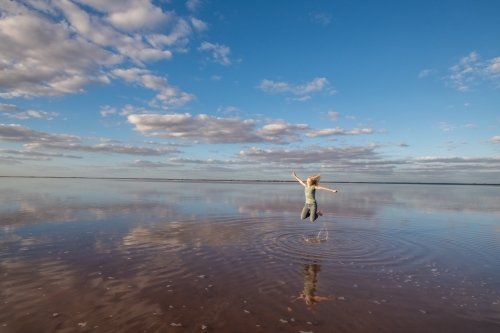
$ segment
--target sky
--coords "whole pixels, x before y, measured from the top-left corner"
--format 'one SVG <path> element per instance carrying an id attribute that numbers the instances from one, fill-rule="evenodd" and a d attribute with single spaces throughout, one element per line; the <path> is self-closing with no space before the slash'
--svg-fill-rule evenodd
<path id="1" fill-rule="evenodd" d="M 114 177 L 212 179 L 291 180 L 294 171 L 303 179 L 319 172 L 326 181 L 360 181 L 500 183 L 500 2 L 495 0 L 471 1 L 332 1 L 106 0 L 0 0 L 0 176 Z"/>

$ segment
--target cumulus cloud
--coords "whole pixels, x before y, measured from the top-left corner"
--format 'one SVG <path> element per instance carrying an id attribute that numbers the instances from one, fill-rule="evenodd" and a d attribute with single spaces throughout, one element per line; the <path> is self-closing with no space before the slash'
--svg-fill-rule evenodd
<path id="1" fill-rule="evenodd" d="M 500 136 L 494 136 L 488 140 L 488 142 L 493 143 L 500 143 Z"/>
<path id="2" fill-rule="evenodd" d="M 177 16 L 173 11 L 166 12 L 149 0 L 113 0 L 107 1 L 89 0 L 29 1 L 23 2 L 5 1 L 0 4 L 0 46 L 0 66 L 2 73 L 0 77 L 0 97 L 5 98 L 36 96 L 55 96 L 82 92 L 84 88 L 90 85 L 110 83 L 109 69 L 128 61 L 142 65 L 146 62 L 172 58 L 172 52 L 179 50 L 183 52 L 192 32 L 191 25 L 197 30 L 204 30 L 204 23 L 196 18 L 186 19 Z"/>
<path id="3" fill-rule="evenodd" d="M 403 142 L 399 143 L 398 142 L 397 146 L 402 147 L 409 147 L 409 145 L 407 143 Z"/>
<path id="4" fill-rule="evenodd" d="M 280 144 L 286 144 L 287 142 L 297 140 L 297 132 L 307 129 L 307 125 L 301 124 L 289 124 L 282 121 L 271 121 L 260 129 L 255 129 L 259 122 L 258 120 L 249 119 L 243 120 L 236 117 L 225 118 L 210 116 L 203 114 L 193 116 L 188 113 L 183 114 L 155 114 L 129 115 L 127 118 L 129 123 L 135 125 L 134 129 L 142 134 L 161 137 L 189 139 L 199 139 L 209 143 L 245 143 L 268 142 Z"/>
<path id="5" fill-rule="evenodd" d="M 165 78 L 154 75 L 148 70 L 136 68 L 130 68 L 128 69 L 116 69 L 112 71 L 113 75 L 121 78 L 128 82 L 138 84 L 142 86 L 159 92 L 149 105 L 155 106 L 159 103 L 164 109 L 179 107 L 197 98 L 192 94 L 183 92 L 176 87 L 170 86 Z"/>
<path id="6" fill-rule="evenodd" d="M 321 137 L 339 135 L 351 135 L 372 134 L 376 132 L 373 129 L 369 128 L 355 128 L 351 130 L 347 130 L 343 128 L 339 127 L 335 127 L 337 128 L 316 129 L 309 132 L 304 135 L 307 137 L 313 138 L 316 137 Z"/>
<path id="7" fill-rule="evenodd" d="M 212 51 L 213 62 L 218 63 L 225 66 L 229 66 L 231 64 L 231 60 L 227 57 L 230 52 L 230 48 L 224 45 L 219 45 L 218 43 L 214 44 L 205 41 L 201 43 L 201 44 L 198 48 L 199 51 Z"/>
<path id="8" fill-rule="evenodd" d="M 286 123 L 285 121 L 281 120 L 276 121 L 270 120 L 268 124 L 259 129 L 255 131 L 256 134 L 264 138 L 266 141 L 278 143 L 285 143 L 283 138 L 286 138 L 286 141 L 299 141 L 298 133 L 309 129 L 309 126 L 306 124 L 296 124 Z"/>
<path id="9" fill-rule="evenodd" d="M 329 83 L 326 78 L 316 78 L 313 80 L 303 85 L 296 86 L 285 82 L 275 82 L 271 80 L 263 79 L 257 88 L 258 88 L 265 92 L 270 93 L 276 93 L 289 92 L 296 95 L 305 95 L 310 93 L 317 92 L 321 91 L 329 87 Z"/>

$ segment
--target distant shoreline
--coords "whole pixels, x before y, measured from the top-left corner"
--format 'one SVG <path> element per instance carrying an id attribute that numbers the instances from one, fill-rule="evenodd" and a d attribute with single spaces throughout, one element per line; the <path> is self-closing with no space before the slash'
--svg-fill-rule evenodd
<path id="1" fill-rule="evenodd" d="M 262 183 L 294 183 L 297 181 L 291 180 L 246 180 L 224 179 L 193 179 L 171 178 L 139 178 L 117 177 L 78 177 L 34 176 L 0 176 L 0 178 L 16 178 L 39 179 L 84 179 L 107 180 L 120 180 L 143 181 L 176 181 L 199 182 L 239 182 Z M 358 181 L 324 181 L 323 179 L 322 183 L 341 184 L 377 184 L 400 185 L 448 185 L 491 186 L 500 186 L 500 183 L 461 183 L 429 182 L 380 182 Z"/>

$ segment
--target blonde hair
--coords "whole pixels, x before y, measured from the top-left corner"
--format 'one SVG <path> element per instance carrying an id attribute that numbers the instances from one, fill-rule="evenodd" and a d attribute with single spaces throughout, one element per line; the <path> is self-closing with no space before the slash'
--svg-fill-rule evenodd
<path id="1" fill-rule="evenodd" d="M 322 175 L 318 174 L 316 175 L 307 177 L 309 178 L 307 179 L 311 179 L 313 185 L 317 186 L 320 180 L 321 176 Z"/>

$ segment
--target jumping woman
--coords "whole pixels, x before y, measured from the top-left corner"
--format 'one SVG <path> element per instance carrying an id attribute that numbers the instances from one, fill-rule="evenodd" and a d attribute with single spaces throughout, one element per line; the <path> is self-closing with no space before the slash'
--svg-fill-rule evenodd
<path id="1" fill-rule="evenodd" d="M 324 215 L 319 211 L 317 209 L 317 204 L 315 198 L 315 189 L 329 191 L 335 193 L 339 192 L 337 190 L 331 189 L 324 187 L 318 185 L 321 176 L 319 174 L 317 175 L 308 177 L 306 183 L 305 183 L 300 179 L 297 176 L 295 172 L 291 173 L 295 179 L 301 184 L 305 187 L 305 197 L 306 201 L 303 209 L 301 213 L 301 219 L 305 219 L 308 217 L 310 217 L 311 222 L 314 222 L 318 217 Z"/>

